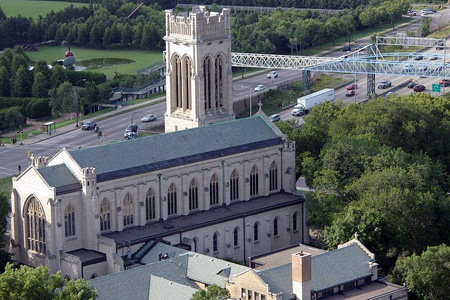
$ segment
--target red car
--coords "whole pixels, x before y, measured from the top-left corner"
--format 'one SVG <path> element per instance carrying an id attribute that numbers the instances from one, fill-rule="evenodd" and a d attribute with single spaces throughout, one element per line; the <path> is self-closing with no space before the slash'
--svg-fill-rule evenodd
<path id="1" fill-rule="evenodd" d="M 440 85 L 444 85 L 445 87 L 450 86 L 450 79 L 442 79 L 439 83 Z"/>
<path id="2" fill-rule="evenodd" d="M 354 90 L 358 87 L 357 86 L 356 84 L 353 84 L 349 85 L 345 88 L 348 90 Z"/>
<path id="3" fill-rule="evenodd" d="M 355 95 L 355 91 L 353 90 L 351 90 L 345 94 L 347 95 L 345 96 L 350 97 Z"/>
<path id="4" fill-rule="evenodd" d="M 413 89 L 414 92 L 421 92 L 425 90 L 425 86 L 423 85 L 416 85 Z"/>

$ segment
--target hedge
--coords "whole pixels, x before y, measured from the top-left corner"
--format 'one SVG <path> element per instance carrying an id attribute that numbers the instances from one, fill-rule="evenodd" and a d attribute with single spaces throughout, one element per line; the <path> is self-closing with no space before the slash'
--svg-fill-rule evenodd
<path id="1" fill-rule="evenodd" d="M 107 79 L 105 74 L 101 73 L 92 72 L 84 71 L 78 71 L 66 70 L 66 74 L 68 79 L 68 81 L 72 83 L 72 85 L 76 85 L 77 82 L 83 79 L 85 79 L 88 81 L 92 81 L 96 83 L 97 85 L 106 82 Z M 82 87 L 82 84 L 78 85 Z"/>
<path id="2" fill-rule="evenodd" d="M 43 98 L 26 98 L 4 97 L 0 97 L 0 110 L 9 108 L 14 107 L 19 107 L 19 110 L 22 116 L 33 118 L 39 118 L 51 115 L 51 109 L 49 105 L 49 99 Z"/>

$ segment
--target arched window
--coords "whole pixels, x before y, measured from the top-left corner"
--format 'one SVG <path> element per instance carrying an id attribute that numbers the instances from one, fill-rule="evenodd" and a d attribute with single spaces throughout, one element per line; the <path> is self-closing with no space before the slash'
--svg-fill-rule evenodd
<path id="1" fill-rule="evenodd" d="M 128 193 L 127 193 L 123 201 L 123 209 L 122 207 L 123 215 L 123 226 L 128 226 L 133 224 L 133 200 L 130 194 Z"/>
<path id="2" fill-rule="evenodd" d="M 216 57 L 215 64 L 215 103 L 216 107 L 223 107 L 223 102 L 224 84 L 223 77 L 224 67 L 223 58 L 220 54 Z"/>
<path id="3" fill-rule="evenodd" d="M 75 211 L 73 207 L 70 204 L 66 207 L 64 215 L 65 233 L 65 237 L 75 236 Z"/>
<path id="4" fill-rule="evenodd" d="M 194 179 L 193 178 L 189 186 L 189 210 L 194 210 L 198 209 L 198 185 L 196 180 Z"/>
<path id="5" fill-rule="evenodd" d="M 278 169 L 277 165 L 275 161 L 273 161 L 270 167 L 269 176 L 269 191 L 276 191 L 278 188 Z"/>
<path id="6" fill-rule="evenodd" d="M 107 198 L 104 198 L 101 203 L 100 208 L 100 230 L 102 231 L 106 231 L 111 229 L 111 215 L 110 206 L 109 202 Z"/>
<path id="7" fill-rule="evenodd" d="M 176 214 L 177 214 L 177 194 L 175 185 L 172 183 L 169 188 L 168 191 L 167 197 L 168 207 L 168 215 L 170 216 Z"/>
<path id="8" fill-rule="evenodd" d="M 192 68 L 191 64 L 191 60 L 189 57 L 185 57 L 183 61 L 183 65 L 184 71 L 183 70 L 184 75 L 183 80 L 183 97 L 184 105 L 183 109 L 188 110 L 192 108 L 191 89 L 191 68 Z"/>
<path id="9" fill-rule="evenodd" d="M 213 236 L 213 252 L 218 252 L 218 233 L 216 232 Z"/>
<path id="10" fill-rule="evenodd" d="M 298 229 L 298 214 L 296 211 L 293 216 L 293 231 L 297 231 Z"/>
<path id="11" fill-rule="evenodd" d="M 46 250 L 45 226 L 46 224 L 44 211 L 40 203 L 37 199 L 33 197 L 29 200 L 28 205 L 26 210 L 27 234 L 27 248 L 40 253 L 45 254 Z"/>
<path id="12" fill-rule="evenodd" d="M 258 194 L 258 169 L 255 164 L 251 170 L 250 177 L 250 196 L 253 196 Z"/>
<path id="13" fill-rule="evenodd" d="M 231 201 L 235 200 L 239 200 L 239 175 L 237 171 L 235 170 L 234 170 L 231 175 L 230 178 L 230 199 Z"/>
<path id="14" fill-rule="evenodd" d="M 254 224 L 253 233 L 253 237 L 254 241 L 258 241 L 259 239 L 259 224 L 258 222 Z"/>
<path id="15" fill-rule="evenodd" d="M 173 102 L 176 106 L 178 108 L 182 108 L 182 78 L 181 61 L 180 57 L 177 55 L 175 55 L 172 62 L 172 71 L 174 76 L 172 76 L 173 80 L 173 90 L 174 102 Z"/>
<path id="16" fill-rule="evenodd" d="M 234 245 L 235 247 L 239 245 L 239 227 L 236 227 L 234 230 L 233 237 Z"/>
<path id="17" fill-rule="evenodd" d="M 279 235 L 278 225 L 279 225 L 278 223 L 278 221 L 279 223 L 278 218 L 275 218 L 273 222 L 273 233 L 274 237 Z"/>
<path id="18" fill-rule="evenodd" d="M 213 72 L 212 67 L 211 56 L 210 58 L 209 56 L 205 58 L 203 67 L 204 79 L 204 97 L 205 109 L 211 109 L 212 107 L 212 96 L 213 76 L 215 74 L 211 73 Z"/>
<path id="19" fill-rule="evenodd" d="M 146 205 L 146 219 L 147 221 L 155 219 L 156 215 L 156 211 L 155 196 L 154 192 L 152 188 L 150 188 L 147 193 L 146 196 L 145 207 Z"/>
<path id="20" fill-rule="evenodd" d="M 219 182 L 218 178 L 216 174 L 215 174 L 211 177 L 209 190 L 210 194 L 210 206 L 219 204 Z"/>

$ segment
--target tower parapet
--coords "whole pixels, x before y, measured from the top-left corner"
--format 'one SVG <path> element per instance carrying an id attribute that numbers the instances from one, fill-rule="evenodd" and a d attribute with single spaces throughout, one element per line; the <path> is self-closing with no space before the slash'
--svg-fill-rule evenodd
<path id="1" fill-rule="evenodd" d="M 166 39 L 170 38 L 183 39 L 191 41 L 206 41 L 210 39 L 213 40 L 230 37 L 230 21 L 231 15 L 230 10 L 225 8 L 219 13 L 207 11 L 204 6 L 200 6 L 198 10 L 190 12 L 184 15 L 175 15 L 172 10 L 166 10 Z"/>

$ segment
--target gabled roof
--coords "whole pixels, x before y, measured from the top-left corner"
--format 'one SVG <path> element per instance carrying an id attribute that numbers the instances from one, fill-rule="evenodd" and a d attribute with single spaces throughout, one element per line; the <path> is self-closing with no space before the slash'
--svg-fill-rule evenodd
<path id="1" fill-rule="evenodd" d="M 81 190 L 82 186 L 79 182 L 67 167 L 64 163 L 59 165 L 43 167 L 36 170 L 48 184 L 50 186 L 56 188 L 56 194 L 62 194 L 79 190 Z"/>
<path id="2" fill-rule="evenodd" d="M 90 167 L 95 167 L 97 176 L 99 182 L 143 173 L 234 154 L 258 149 L 280 144 L 282 143 L 282 137 L 274 124 L 269 124 L 261 115 L 255 115 L 254 117 L 236 120 L 174 132 L 151 136 L 138 139 L 71 151 L 69 153 L 81 168 Z"/>
<path id="3" fill-rule="evenodd" d="M 371 275 L 368 263 L 373 260 L 357 245 L 353 244 L 348 246 L 335 250 L 311 257 L 311 274 L 312 278 L 311 289 L 314 291 L 320 291 L 335 286 Z M 287 264 L 279 267 L 262 271 L 258 273 L 263 280 L 269 285 L 269 290 L 275 293 L 284 292 L 283 300 L 290 299 L 294 297 L 292 289 L 292 264 Z"/>

